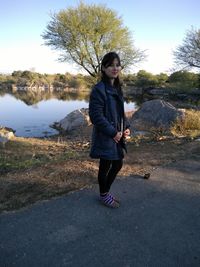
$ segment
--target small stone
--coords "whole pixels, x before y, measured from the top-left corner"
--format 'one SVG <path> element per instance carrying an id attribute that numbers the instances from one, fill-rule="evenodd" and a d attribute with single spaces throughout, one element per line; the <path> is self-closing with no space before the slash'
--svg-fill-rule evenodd
<path id="1" fill-rule="evenodd" d="M 149 179 L 150 177 L 150 173 L 145 173 L 143 177 L 145 179 Z"/>

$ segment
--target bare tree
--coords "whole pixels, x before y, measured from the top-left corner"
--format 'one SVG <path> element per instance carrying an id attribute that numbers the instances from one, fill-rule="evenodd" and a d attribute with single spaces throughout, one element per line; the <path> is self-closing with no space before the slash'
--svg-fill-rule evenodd
<path id="1" fill-rule="evenodd" d="M 200 29 L 196 30 L 192 27 L 191 29 L 186 32 L 186 35 L 184 40 L 183 41 L 182 45 L 178 46 L 176 50 L 174 51 L 175 61 L 176 64 L 179 65 L 184 68 L 189 68 L 193 67 L 196 68 L 200 68 Z"/>

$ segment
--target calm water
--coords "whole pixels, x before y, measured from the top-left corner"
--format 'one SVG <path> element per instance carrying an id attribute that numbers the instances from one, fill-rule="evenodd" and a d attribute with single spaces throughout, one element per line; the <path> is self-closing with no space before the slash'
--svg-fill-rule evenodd
<path id="1" fill-rule="evenodd" d="M 0 126 L 12 127 L 16 131 L 15 136 L 34 137 L 38 137 L 47 136 L 58 133 L 57 131 L 49 127 L 53 123 L 62 119 L 68 114 L 73 111 L 77 109 L 84 108 L 88 108 L 88 101 L 83 99 L 77 99 L 74 97 L 70 99 L 65 96 L 65 100 L 53 98 L 39 101 L 37 104 L 31 104 L 26 100 L 17 99 L 14 95 L 7 94 L 0 96 Z M 125 103 L 125 110 L 131 110 L 135 108 L 135 102 Z"/>

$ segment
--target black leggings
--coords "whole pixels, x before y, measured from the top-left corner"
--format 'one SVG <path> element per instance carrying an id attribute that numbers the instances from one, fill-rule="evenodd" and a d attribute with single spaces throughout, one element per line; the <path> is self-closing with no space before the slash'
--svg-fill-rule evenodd
<path id="1" fill-rule="evenodd" d="M 100 193 L 104 193 L 109 192 L 110 188 L 118 173 L 122 167 L 123 163 L 123 161 L 122 159 L 118 160 L 110 160 L 100 159 L 99 166 L 98 178 Z"/>

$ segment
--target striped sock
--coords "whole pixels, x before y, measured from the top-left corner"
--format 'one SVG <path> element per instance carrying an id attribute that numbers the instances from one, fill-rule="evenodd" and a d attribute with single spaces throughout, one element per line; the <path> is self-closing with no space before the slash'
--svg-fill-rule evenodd
<path id="1" fill-rule="evenodd" d="M 104 194 L 100 194 L 100 199 L 106 204 L 112 204 L 114 201 L 113 197 L 111 197 L 113 196 L 108 193 L 102 193 Z"/>

